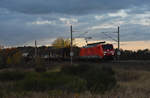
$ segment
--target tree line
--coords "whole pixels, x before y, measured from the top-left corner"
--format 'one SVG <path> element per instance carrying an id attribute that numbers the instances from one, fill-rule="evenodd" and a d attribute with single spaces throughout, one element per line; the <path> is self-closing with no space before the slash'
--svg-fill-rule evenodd
<path id="1" fill-rule="evenodd" d="M 145 49 L 143 50 L 139 50 L 135 51 L 129 50 L 121 50 L 121 54 L 120 59 L 125 60 L 150 60 L 150 50 L 149 49 Z"/>

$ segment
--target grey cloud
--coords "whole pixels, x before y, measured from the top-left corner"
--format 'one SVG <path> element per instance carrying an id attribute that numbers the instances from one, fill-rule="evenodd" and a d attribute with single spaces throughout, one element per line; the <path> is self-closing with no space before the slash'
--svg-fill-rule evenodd
<path id="1" fill-rule="evenodd" d="M 104 39 L 108 38 L 99 32 L 111 32 L 116 31 L 117 26 L 113 29 L 110 28 L 106 29 L 90 30 L 88 31 L 88 28 L 105 24 L 109 24 L 113 25 L 118 21 L 124 21 L 125 23 L 126 24 L 121 24 L 121 41 L 142 40 L 150 40 L 149 38 L 150 34 L 148 31 L 150 31 L 149 27 L 147 26 L 142 25 L 138 24 L 132 24 L 131 21 L 133 19 L 138 22 L 138 21 L 140 17 L 134 19 L 135 13 L 142 14 L 140 13 L 145 14 L 145 12 L 149 10 L 148 6 L 150 3 L 150 1 L 146 0 L 112 0 L 114 1 L 106 0 L 1 0 L 0 3 L 0 36 L 1 42 L 8 44 L 14 45 L 30 41 L 30 40 L 47 39 L 53 39 L 59 37 L 63 37 L 67 38 L 70 37 L 70 30 L 69 26 L 67 26 L 62 22 L 58 19 L 63 18 L 69 19 L 74 18 L 78 20 L 78 21 L 77 25 L 73 26 L 73 30 L 82 31 L 80 32 L 74 32 L 73 36 L 75 37 L 87 31 L 90 32 L 88 34 L 83 36 L 84 37 L 89 36 L 93 37 L 93 40 L 99 40 Z M 129 16 L 125 17 L 112 17 L 108 16 L 108 13 L 112 12 L 114 13 L 121 9 L 128 9 L 127 14 L 129 14 Z M 53 21 L 57 24 L 55 25 L 47 24 L 39 25 L 30 23 L 35 22 L 39 19 L 40 19 L 44 21 Z M 101 15 L 105 16 L 101 19 L 95 19 L 95 16 L 101 16 Z M 137 36 L 134 35 L 136 34 Z M 111 35 L 114 36 L 116 35 Z"/>
<path id="2" fill-rule="evenodd" d="M 7 13 L 7 15 L 2 12 L 1 11 L 0 20 L 0 44 L 15 45 L 22 44 L 28 41 L 35 40 L 35 39 L 39 39 L 50 38 L 48 39 L 55 38 L 61 36 L 63 36 L 64 32 L 67 31 L 65 27 L 63 27 L 61 23 L 55 18 L 57 18 L 56 16 L 50 17 L 50 15 L 48 19 L 48 16 L 43 17 L 41 16 L 28 15 L 19 13 Z M 53 25 L 39 25 L 29 24 L 31 23 L 37 20 L 38 20 L 39 17 L 44 20 L 49 20 L 53 21 L 53 20 L 57 21 L 57 26 Z"/>
<path id="3" fill-rule="evenodd" d="M 146 40 L 150 40 L 149 36 L 150 36 L 149 30 L 150 31 L 149 25 L 145 25 L 142 23 L 138 23 L 139 21 L 143 19 L 142 16 L 140 20 L 135 18 L 137 17 L 133 15 L 123 18 L 115 17 L 111 18 L 113 17 L 108 17 L 104 15 L 105 17 L 101 18 L 103 19 L 98 20 L 94 20 L 88 24 L 82 26 L 81 28 L 85 30 L 86 32 L 87 28 L 87 27 L 98 26 L 106 24 L 110 24 L 114 26 L 118 21 L 122 21 L 124 23 L 120 25 L 120 30 L 121 37 L 121 41 L 131 41 Z M 109 32 L 107 33 L 111 35 L 109 36 L 113 36 L 113 38 L 117 39 L 117 35 L 116 34 L 112 34 L 112 32 L 116 32 L 117 31 L 117 26 L 119 26 L 119 25 L 120 24 L 116 25 L 116 29 L 115 27 L 113 28 L 102 29 L 102 28 L 96 30 L 92 29 L 94 30 L 89 30 L 89 32 L 86 36 L 94 37 L 92 38 L 95 40 L 112 40 L 110 39 L 101 33 L 102 32 Z M 134 19 L 137 23 L 139 24 L 134 23 L 134 24 L 129 21 L 133 20 Z M 85 22 L 84 18 L 85 17 L 82 17 L 84 21 Z M 89 19 L 87 18 L 85 18 L 85 19 Z M 81 18 L 80 20 L 82 20 Z"/>
<path id="4" fill-rule="evenodd" d="M 149 5 L 150 3 L 150 1 L 146 0 L 112 0 L 114 1 L 106 0 L 1 0 L 0 7 L 6 8 L 10 10 L 17 11 L 22 13 L 35 14 L 40 14 L 55 13 L 72 14 L 77 14 L 94 13 L 108 11 L 110 11 L 127 8 L 133 6 L 140 6 Z"/>

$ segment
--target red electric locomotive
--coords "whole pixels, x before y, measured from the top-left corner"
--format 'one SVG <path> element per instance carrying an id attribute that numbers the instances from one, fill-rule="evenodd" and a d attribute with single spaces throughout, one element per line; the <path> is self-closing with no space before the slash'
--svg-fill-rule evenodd
<path id="1" fill-rule="evenodd" d="M 91 58 L 106 59 L 113 59 L 115 51 L 112 44 L 105 44 L 105 42 L 97 42 L 99 43 L 95 43 L 89 44 L 86 46 L 80 49 L 80 54 L 78 55 L 82 58 Z"/>

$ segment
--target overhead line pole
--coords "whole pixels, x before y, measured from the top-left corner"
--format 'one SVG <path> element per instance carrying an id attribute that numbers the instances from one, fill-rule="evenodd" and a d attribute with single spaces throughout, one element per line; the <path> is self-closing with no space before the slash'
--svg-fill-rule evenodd
<path id="1" fill-rule="evenodd" d="M 73 33 L 72 28 L 72 24 L 70 28 L 71 36 L 71 48 L 70 52 L 71 62 L 71 66 L 72 64 L 72 58 L 73 54 L 72 49 L 72 31 Z"/>
<path id="2" fill-rule="evenodd" d="M 35 59 L 37 56 L 37 43 L 35 39 Z"/>
<path id="3" fill-rule="evenodd" d="M 118 50 L 120 50 L 120 27 L 118 25 Z"/>
<path id="4" fill-rule="evenodd" d="M 117 31 L 118 35 L 118 47 L 117 51 L 118 61 L 121 53 L 120 52 L 120 27 L 118 25 L 118 33 Z"/>

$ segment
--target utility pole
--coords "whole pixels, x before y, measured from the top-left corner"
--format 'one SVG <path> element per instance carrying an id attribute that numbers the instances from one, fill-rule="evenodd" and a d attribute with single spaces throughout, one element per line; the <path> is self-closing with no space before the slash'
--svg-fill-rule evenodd
<path id="1" fill-rule="evenodd" d="M 118 35 L 118 44 L 117 55 L 119 61 L 120 54 L 121 56 L 120 49 L 120 27 L 118 25 L 118 33 L 117 31 Z"/>
<path id="2" fill-rule="evenodd" d="M 118 50 L 120 50 L 120 27 L 118 25 Z"/>
<path id="3" fill-rule="evenodd" d="M 72 28 L 72 24 L 70 28 L 71 38 L 71 48 L 70 52 L 71 62 L 71 66 L 72 64 L 73 53 L 72 50 L 72 31 L 73 33 Z"/>
<path id="4" fill-rule="evenodd" d="M 37 43 L 35 39 L 35 59 L 37 56 Z"/>

